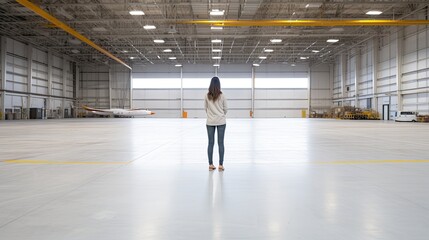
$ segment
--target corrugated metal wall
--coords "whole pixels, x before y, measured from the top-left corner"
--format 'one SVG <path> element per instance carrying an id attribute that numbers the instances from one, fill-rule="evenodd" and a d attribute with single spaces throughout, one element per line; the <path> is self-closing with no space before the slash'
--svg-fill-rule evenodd
<path id="1" fill-rule="evenodd" d="M 29 108 L 44 108 L 46 111 L 45 117 L 50 118 L 56 118 L 71 117 L 73 102 L 73 95 L 74 91 L 73 86 L 73 62 L 66 56 L 62 56 L 47 52 L 34 47 L 6 37 L 2 37 L 1 44 L 1 55 L 2 59 L 1 68 L 6 70 L 1 74 L 2 83 L 1 104 L 1 112 L 22 112 L 21 117 L 28 118 L 28 114 Z M 3 119 L 5 114 L 2 114 Z"/>
<path id="2" fill-rule="evenodd" d="M 352 49 L 345 53 L 347 66 L 345 70 L 346 74 L 346 78 L 345 87 L 349 86 L 350 92 L 344 91 L 343 95 L 341 91 L 342 72 L 341 57 L 338 57 L 334 66 L 334 90 L 333 94 L 334 102 L 342 102 L 346 105 L 356 106 L 365 108 L 370 106 L 381 113 L 384 105 L 389 105 L 390 109 L 390 116 L 393 118 L 398 110 L 411 111 L 416 111 L 422 114 L 429 114 L 429 29 L 425 26 L 410 26 L 402 28 L 396 28 L 394 33 L 380 39 L 376 38 L 368 42 L 360 49 Z M 349 98 L 356 97 L 354 90 L 356 85 L 353 81 L 354 69 L 358 65 L 358 104 Z M 360 59 L 359 64 L 355 63 L 356 55 Z M 375 74 L 376 81 L 372 82 Z M 399 62 L 400 69 L 396 68 Z"/>

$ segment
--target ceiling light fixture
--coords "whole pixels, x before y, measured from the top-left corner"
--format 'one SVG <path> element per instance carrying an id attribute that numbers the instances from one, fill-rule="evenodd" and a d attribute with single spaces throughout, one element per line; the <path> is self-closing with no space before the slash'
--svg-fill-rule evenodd
<path id="1" fill-rule="evenodd" d="M 98 32 L 103 32 L 107 31 L 107 29 L 103 27 L 93 27 L 92 30 Z"/>
<path id="2" fill-rule="evenodd" d="M 311 4 L 306 4 L 305 8 L 308 8 L 310 5 Z"/>
<path id="3" fill-rule="evenodd" d="M 264 49 L 264 52 L 269 52 L 270 53 L 274 51 L 273 49 Z"/>
<path id="4" fill-rule="evenodd" d="M 308 57 L 300 57 L 301 60 L 305 60 L 309 58 Z"/>
<path id="5" fill-rule="evenodd" d="M 145 13 L 143 11 L 139 10 L 131 10 L 133 11 L 129 11 L 130 15 L 137 16 L 145 15 Z"/>
<path id="6" fill-rule="evenodd" d="M 169 57 L 168 59 L 172 60 L 176 60 L 176 57 Z"/>
<path id="7" fill-rule="evenodd" d="M 211 30 L 223 30 L 223 27 L 215 26 L 211 26 Z"/>
<path id="8" fill-rule="evenodd" d="M 130 59 L 135 59 L 135 57 L 130 57 Z"/>
<path id="9" fill-rule="evenodd" d="M 170 49 L 164 49 L 163 52 L 172 52 L 172 50 Z"/>
<path id="10" fill-rule="evenodd" d="M 211 58 L 216 60 L 217 59 L 221 59 L 221 57 L 219 56 L 214 56 Z"/>
<path id="11" fill-rule="evenodd" d="M 219 64 L 213 64 L 214 67 L 219 67 L 221 65 Z"/>
<path id="12" fill-rule="evenodd" d="M 157 57 L 158 59 L 162 59 L 161 58 L 158 54 Z"/>
<path id="13" fill-rule="evenodd" d="M 253 66 L 258 67 L 260 66 L 260 64 L 254 63 L 253 62 Z"/>
<path id="14" fill-rule="evenodd" d="M 335 27 L 330 29 L 329 28 L 329 32 L 343 32 L 344 30 L 344 28 L 339 27 Z"/>
<path id="15" fill-rule="evenodd" d="M 271 39 L 270 42 L 273 43 L 281 43 L 282 41 L 282 39 Z"/>
<path id="16" fill-rule="evenodd" d="M 122 53 L 128 53 L 128 51 L 126 50 L 122 50 Z"/>
<path id="17" fill-rule="evenodd" d="M 155 38 L 154 43 L 165 43 L 165 41 L 161 39 L 156 39 Z"/>
<path id="18" fill-rule="evenodd" d="M 339 41 L 339 39 L 328 39 L 327 42 L 330 43 L 335 43 Z"/>
<path id="19" fill-rule="evenodd" d="M 317 50 L 312 50 L 313 53 L 319 53 L 321 51 Z"/>
<path id="20" fill-rule="evenodd" d="M 223 16 L 225 11 L 226 10 L 222 10 L 222 11 L 218 9 L 212 9 L 212 11 L 210 11 L 210 15 L 213 16 Z"/>
<path id="21" fill-rule="evenodd" d="M 81 41 L 75 38 L 72 38 L 67 40 L 68 42 L 69 43 L 73 45 L 80 45 L 81 43 Z"/>
<path id="22" fill-rule="evenodd" d="M 266 59 L 268 57 L 264 56 L 259 56 L 259 59 Z"/>
<path id="23" fill-rule="evenodd" d="M 182 67 L 182 65 L 180 64 L 176 64 L 175 67 Z"/>
<path id="24" fill-rule="evenodd" d="M 213 43 L 222 43 L 222 40 L 218 39 L 214 39 L 210 41 Z"/>
<path id="25" fill-rule="evenodd" d="M 156 29 L 156 26 L 152 25 L 146 25 L 142 27 L 147 30 L 151 30 Z"/>
<path id="26" fill-rule="evenodd" d="M 212 49 L 212 52 L 222 52 L 222 50 L 220 49 Z"/>
<path id="27" fill-rule="evenodd" d="M 372 10 L 365 13 L 368 15 L 378 15 L 382 14 L 382 12 L 377 10 Z"/>
<path id="28" fill-rule="evenodd" d="M 291 66 L 294 67 L 297 65 L 294 63 L 292 63 Z"/>
<path id="29" fill-rule="evenodd" d="M 81 52 L 77 49 L 72 49 L 71 52 L 75 54 L 77 54 Z"/>

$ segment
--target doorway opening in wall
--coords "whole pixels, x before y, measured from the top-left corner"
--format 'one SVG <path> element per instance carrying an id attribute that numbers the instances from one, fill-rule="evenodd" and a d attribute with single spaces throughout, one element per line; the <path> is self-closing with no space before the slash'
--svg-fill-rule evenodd
<path id="1" fill-rule="evenodd" d="M 382 113 L 382 118 L 383 116 L 382 120 L 389 120 L 390 118 L 390 108 L 389 104 L 383 104 Z"/>
<path id="2" fill-rule="evenodd" d="M 291 76 L 289 77 L 271 77 L 267 76 L 261 77 L 256 76 L 253 87 L 254 91 L 252 91 L 252 78 L 248 76 L 229 73 L 230 74 L 219 74 L 222 90 L 225 94 L 228 100 L 228 117 L 233 118 L 248 118 L 252 117 L 263 118 L 301 118 L 303 110 L 308 111 L 309 102 L 308 95 L 308 78 Z M 152 110 L 158 113 L 155 117 L 181 117 L 185 111 L 187 118 L 205 118 L 206 114 L 204 108 L 204 98 L 210 83 L 211 77 L 196 77 L 184 76 L 182 80 L 176 75 L 170 74 L 158 75 L 156 76 L 149 76 L 142 78 L 133 78 L 133 106 L 137 108 L 142 108 Z"/>

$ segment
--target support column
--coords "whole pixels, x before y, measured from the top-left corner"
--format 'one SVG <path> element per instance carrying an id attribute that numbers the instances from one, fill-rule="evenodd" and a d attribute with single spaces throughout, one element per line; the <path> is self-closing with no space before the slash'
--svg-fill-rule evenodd
<path id="1" fill-rule="evenodd" d="M 359 84 L 361 65 L 361 60 L 360 49 L 358 48 L 356 49 L 355 50 L 355 73 L 354 77 L 355 91 L 355 107 L 359 107 Z"/>
<path id="2" fill-rule="evenodd" d="M 53 59 L 52 53 L 49 49 L 48 52 L 48 73 L 47 77 L 48 83 L 48 97 L 46 100 L 46 107 L 45 111 L 46 113 L 45 118 L 50 117 L 50 113 L 52 109 L 52 77 Z"/>
<path id="3" fill-rule="evenodd" d="M 329 82 L 331 101 L 331 106 L 335 105 L 334 104 L 334 100 L 333 102 L 334 96 L 334 85 L 335 77 L 334 64 L 329 64 L 330 82 L 329 80 L 330 84 Z"/>
<path id="4" fill-rule="evenodd" d="M 80 77 L 79 68 L 75 62 L 73 62 L 73 70 L 72 68 L 73 74 L 73 82 L 74 80 L 73 87 L 73 108 L 74 108 L 73 113 L 73 117 L 76 118 L 77 116 L 77 112 L 80 106 L 79 97 L 79 83 Z"/>
<path id="5" fill-rule="evenodd" d="M 67 96 L 67 62 L 64 56 L 63 55 L 62 62 L 63 62 L 62 71 L 63 76 L 62 77 L 63 86 L 62 97 L 63 95 L 62 104 L 61 110 L 62 112 L 62 118 L 65 118 L 65 108 L 66 110 L 65 101 L 66 103 L 65 99 Z"/>
<path id="6" fill-rule="evenodd" d="M 397 111 L 402 111 L 403 106 L 402 101 L 402 72 L 403 52 L 403 28 L 401 28 L 397 31 L 396 35 L 397 39 L 396 43 L 396 75 L 397 95 Z"/>
<path id="7" fill-rule="evenodd" d="M 345 90 L 345 88 L 347 76 L 346 77 L 347 71 L 347 55 L 343 54 L 340 56 L 341 68 L 341 98 L 342 96 L 341 102 L 342 104 L 340 105 L 344 106 Z"/>
<path id="8" fill-rule="evenodd" d="M 378 66 L 379 47 L 378 44 L 379 44 L 377 36 L 372 39 L 373 48 L 372 51 L 373 52 L 372 57 L 372 87 L 373 91 L 372 102 L 372 109 L 376 111 L 378 111 L 378 107 L 377 86 Z"/>
<path id="9" fill-rule="evenodd" d="M 311 68 L 312 67 L 308 66 L 308 95 L 307 93 L 308 101 L 308 107 L 307 105 L 308 111 L 307 109 L 308 113 L 308 118 L 310 117 L 311 111 L 311 96 L 312 98 L 311 92 L 312 86 L 311 82 L 312 84 L 311 75 Z"/>
<path id="10" fill-rule="evenodd" d="M 0 120 L 5 120 L 5 105 L 6 85 L 6 39 L 3 35 L 0 38 L 0 48 L 1 46 L 0 55 L 1 53 L 0 61 L 1 67 L 0 65 L 1 71 L 1 78 L 0 76 L 1 82 L 0 89 L 2 90 L 0 100 L 0 110 L 1 116 Z"/>
<path id="11" fill-rule="evenodd" d="M 184 117 L 183 110 L 184 112 L 183 105 L 183 67 L 184 66 L 180 67 L 180 80 L 181 84 L 180 91 L 180 104 L 181 108 L 180 113 L 182 118 Z"/>
<path id="12" fill-rule="evenodd" d="M 251 82 L 252 80 L 251 87 L 251 117 L 254 118 L 255 108 L 254 104 L 255 96 L 255 68 L 256 67 L 252 66 L 252 74 L 251 78 L 252 76 Z"/>
<path id="13" fill-rule="evenodd" d="M 129 104 L 131 110 L 133 107 L 133 86 L 132 75 L 132 71 L 130 68 L 129 73 L 129 79 L 130 85 Z"/>
<path id="14" fill-rule="evenodd" d="M 32 84 L 32 64 L 33 66 L 32 58 L 33 48 L 31 45 L 27 45 L 27 94 L 27 100 L 25 114 L 26 118 L 29 118 L 31 103 Z M 24 108 L 24 106 L 21 107 Z"/>
<path id="15" fill-rule="evenodd" d="M 109 71 L 108 74 L 109 91 L 109 109 L 113 108 L 112 107 L 112 75 L 111 77 L 112 73 L 111 66 L 109 66 L 108 71 Z"/>

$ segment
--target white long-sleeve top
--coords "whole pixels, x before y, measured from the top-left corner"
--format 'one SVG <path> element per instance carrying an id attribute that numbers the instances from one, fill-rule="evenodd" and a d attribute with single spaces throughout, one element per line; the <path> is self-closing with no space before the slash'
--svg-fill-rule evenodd
<path id="1" fill-rule="evenodd" d="M 210 100 L 208 98 L 207 93 L 205 96 L 205 110 L 207 114 L 207 119 L 206 124 L 210 126 L 215 126 L 222 125 L 226 124 L 226 115 L 228 110 L 227 106 L 227 102 L 226 97 L 222 94 L 221 93 L 216 101 Z"/>

